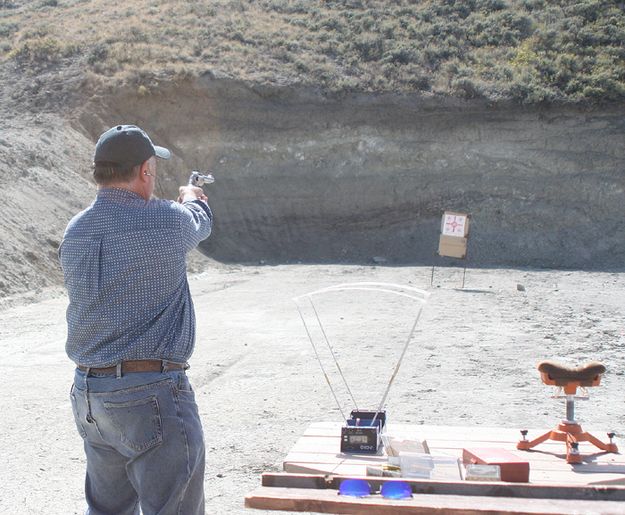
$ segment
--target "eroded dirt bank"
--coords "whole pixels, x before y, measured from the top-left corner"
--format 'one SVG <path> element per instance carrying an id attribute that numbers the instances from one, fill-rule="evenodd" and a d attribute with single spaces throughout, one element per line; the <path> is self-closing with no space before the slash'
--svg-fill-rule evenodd
<path id="1" fill-rule="evenodd" d="M 207 78 L 190 84 L 163 86 L 143 95 L 126 92 L 84 114 L 81 120 L 93 138 L 104 127 L 121 119 L 138 121 L 174 150 L 177 158 L 168 168 L 169 178 L 161 183 L 164 194 L 171 195 L 180 179 L 192 168 L 211 168 L 218 179 L 209 189 L 218 220 L 214 238 L 203 248 L 216 259 L 235 262 L 371 262 L 372 257 L 382 257 L 389 263 L 431 263 L 436 249 L 441 212 L 448 208 L 473 214 L 470 263 L 476 265 L 600 268 L 622 266 L 625 231 L 621 209 L 624 183 L 625 108 L 585 111 L 570 109 L 503 109 L 475 103 L 391 96 L 359 95 L 330 100 L 310 91 L 254 89 L 241 84 Z M 100 114 L 101 122 L 96 124 L 92 112 Z"/>
<path id="2" fill-rule="evenodd" d="M 4 296 L 58 284 L 61 278 L 55 251 L 67 221 L 76 211 L 90 203 L 95 191 L 88 172 L 94 142 L 101 131 L 118 122 L 134 122 L 146 128 L 157 141 L 172 148 L 175 158 L 161 168 L 157 194 L 172 198 L 192 168 L 213 170 L 218 181 L 207 189 L 217 218 L 214 235 L 201 250 L 216 260 L 238 263 L 340 262 L 349 263 L 432 264 L 435 255 L 441 212 L 447 208 L 473 214 L 468 266 L 527 266 L 553 268 L 623 269 L 625 230 L 622 212 L 625 159 L 625 107 L 583 110 L 569 108 L 529 109 L 494 107 L 478 103 L 393 96 L 363 95 L 328 98 L 309 90 L 255 88 L 236 82 L 207 77 L 183 83 L 149 84 L 89 97 L 75 111 L 8 117 L 0 131 L 0 232 L 5 243 L 0 250 L 0 294 Z"/>

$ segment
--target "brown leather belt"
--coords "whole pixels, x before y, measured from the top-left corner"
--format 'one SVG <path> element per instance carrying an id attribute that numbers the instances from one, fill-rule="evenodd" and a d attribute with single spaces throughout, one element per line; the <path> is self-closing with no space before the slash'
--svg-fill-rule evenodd
<path id="1" fill-rule="evenodd" d="M 136 372 L 161 372 L 165 370 L 176 370 L 187 369 L 188 365 L 185 363 L 170 362 L 165 360 L 130 360 L 121 362 L 121 374 Z M 89 367 L 82 365 L 77 365 L 77 368 L 85 372 L 101 374 L 117 374 L 117 366 L 113 366 L 100 368 L 94 367 Z"/>

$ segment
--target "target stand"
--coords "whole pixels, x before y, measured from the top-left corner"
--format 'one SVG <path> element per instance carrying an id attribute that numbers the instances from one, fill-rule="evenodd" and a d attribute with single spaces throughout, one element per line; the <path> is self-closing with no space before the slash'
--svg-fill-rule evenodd
<path id="1" fill-rule="evenodd" d="M 469 214 L 451 211 L 445 211 L 442 216 L 439 243 L 437 255 L 441 257 L 448 257 L 465 260 L 467 255 L 470 223 L 471 215 Z M 465 285 L 466 269 L 466 263 L 464 267 L 462 281 L 462 289 Z M 431 286 L 433 285 L 435 268 L 435 264 L 433 264 L 431 274 Z"/>

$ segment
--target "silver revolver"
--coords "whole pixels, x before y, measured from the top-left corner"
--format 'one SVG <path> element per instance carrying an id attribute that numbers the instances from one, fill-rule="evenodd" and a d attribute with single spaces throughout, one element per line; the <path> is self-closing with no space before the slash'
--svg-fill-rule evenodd
<path id="1" fill-rule="evenodd" d="M 191 173 L 188 184 L 190 186 L 201 187 L 207 184 L 212 184 L 215 180 L 212 173 L 208 172 L 204 173 L 196 170 L 193 170 Z"/>

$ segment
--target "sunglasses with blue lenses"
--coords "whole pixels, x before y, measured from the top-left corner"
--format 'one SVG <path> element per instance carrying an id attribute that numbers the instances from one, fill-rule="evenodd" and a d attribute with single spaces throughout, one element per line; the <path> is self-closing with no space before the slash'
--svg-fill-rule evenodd
<path id="1" fill-rule="evenodd" d="M 371 488 L 370 484 L 366 481 L 362 479 L 345 479 L 340 483 L 339 490 L 339 495 L 354 497 L 365 497 L 371 494 Z"/>
<path id="2" fill-rule="evenodd" d="M 382 497 L 388 499 L 406 499 L 412 497 L 412 488 L 408 483 L 401 481 L 384 482 L 382 486 L 380 492 Z"/>
<path id="3" fill-rule="evenodd" d="M 360 479 L 344 479 L 339 486 L 339 495 L 354 497 L 365 497 L 371 495 L 371 486 L 366 480 Z M 406 499 L 412 497 L 412 488 L 408 483 L 401 481 L 390 481 L 382 484 L 380 493 L 383 498 L 390 499 Z"/>

